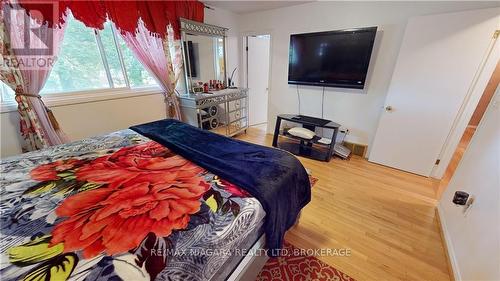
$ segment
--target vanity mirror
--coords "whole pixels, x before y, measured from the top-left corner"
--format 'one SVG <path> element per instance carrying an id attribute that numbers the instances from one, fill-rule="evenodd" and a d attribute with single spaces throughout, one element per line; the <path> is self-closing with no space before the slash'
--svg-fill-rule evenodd
<path id="1" fill-rule="evenodd" d="M 232 87 L 227 89 L 226 58 L 226 28 L 180 19 L 181 33 L 185 85 L 184 94 L 180 95 L 181 112 L 183 121 L 195 126 L 229 136 L 235 135 L 245 131 L 248 127 L 248 89 Z"/>
<path id="2" fill-rule="evenodd" d="M 203 92 L 203 84 L 210 84 L 210 81 L 220 81 L 221 84 L 225 84 L 227 80 L 226 71 L 226 52 L 225 48 L 226 42 L 226 28 L 205 24 L 184 19 L 181 19 L 181 36 L 183 52 L 184 71 L 185 77 L 186 93 L 192 93 Z"/>

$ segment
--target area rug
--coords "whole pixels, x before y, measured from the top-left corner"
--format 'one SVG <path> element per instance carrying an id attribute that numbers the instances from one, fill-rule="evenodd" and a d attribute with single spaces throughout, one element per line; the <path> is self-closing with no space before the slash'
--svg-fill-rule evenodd
<path id="1" fill-rule="evenodd" d="M 297 248 L 285 241 L 283 250 L 284 256 L 269 259 L 257 277 L 256 281 L 356 281 L 353 278 L 332 267 L 313 256 L 301 255 Z M 310 175 L 309 177 L 312 188 L 317 183 L 318 179 Z"/>
<path id="2" fill-rule="evenodd" d="M 290 253 L 277 258 L 270 258 L 265 265 L 257 277 L 256 281 L 354 281 L 356 280 L 312 256 L 300 255 L 293 255 L 292 253 L 297 252 L 295 247 L 285 241 L 283 253 Z"/>
<path id="3" fill-rule="evenodd" d="M 319 179 L 314 177 L 310 175 L 309 174 L 309 178 L 311 186 L 312 187 L 316 184 Z"/>

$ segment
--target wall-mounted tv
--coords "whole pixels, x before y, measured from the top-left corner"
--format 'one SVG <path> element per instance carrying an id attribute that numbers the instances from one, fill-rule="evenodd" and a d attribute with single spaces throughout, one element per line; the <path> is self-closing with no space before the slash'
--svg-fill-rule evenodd
<path id="1" fill-rule="evenodd" d="M 369 27 L 365 28 L 360 28 L 323 32 L 300 34 L 293 34 L 290 38 L 289 61 L 288 84 L 294 84 L 349 88 L 363 89 L 364 87 L 375 38 L 377 27 Z"/>

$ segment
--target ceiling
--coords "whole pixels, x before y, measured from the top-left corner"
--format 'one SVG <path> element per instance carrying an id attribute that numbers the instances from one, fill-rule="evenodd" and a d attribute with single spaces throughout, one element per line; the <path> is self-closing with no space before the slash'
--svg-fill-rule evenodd
<path id="1" fill-rule="evenodd" d="M 219 8 L 230 11 L 234 13 L 241 14 L 245 14 L 262 11 L 280 8 L 292 6 L 311 2 L 315 1 L 203 1 L 207 6 Z"/>

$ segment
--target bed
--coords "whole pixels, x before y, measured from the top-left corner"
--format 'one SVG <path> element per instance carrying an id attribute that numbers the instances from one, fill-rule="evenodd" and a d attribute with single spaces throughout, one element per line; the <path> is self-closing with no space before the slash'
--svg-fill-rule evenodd
<path id="1" fill-rule="evenodd" d="M 281 184 L 269 183 L 280 188 L 278 194 L 290 193 L 293 198 L 300 197 L 299 208 L 288 209 L 290 198 L 282 198 L 288 202 L 272 204 L 258 189 L 271 193 L 264 180 L 251 176 L 235 175 L 237 167 L 231 167 L 231 153 L 220 156 L 207 146 L 195 141 L 201 139 L 231 143 L 223 149 L 230 152 L 230 145 L 242 146 L 260 151 L 265 148 L 215 135 L 173 120 L 163 120 L 133 128 L 17 156 L 3 159 L 0 166 L 1 177 L 0 208 L 1 280 L 234 280 L 236 274 L 241 275 L 244 260 L 248 260 L 249 250 L 267 235 L 266 248 L 278 249 L 285 230 L 293 224 L 300 209 L 310 200 L 310 184 L 303 181 L 303 167 L 289 172 Z M 276 170 L 271 164 L 250 163 L 254 155 L 244 161 L 275 174 Z M 288 217 L 281 214 L 274 209 L 287 209 Z M 243 183 L 246 187 L 242 188 L 234 182 Z M 297 193 L 291 185 L 300 187 Z M 209 164 L 219 159 L 218 165 Z M 264 252 L 272 256 L 274 252 Z"/>

